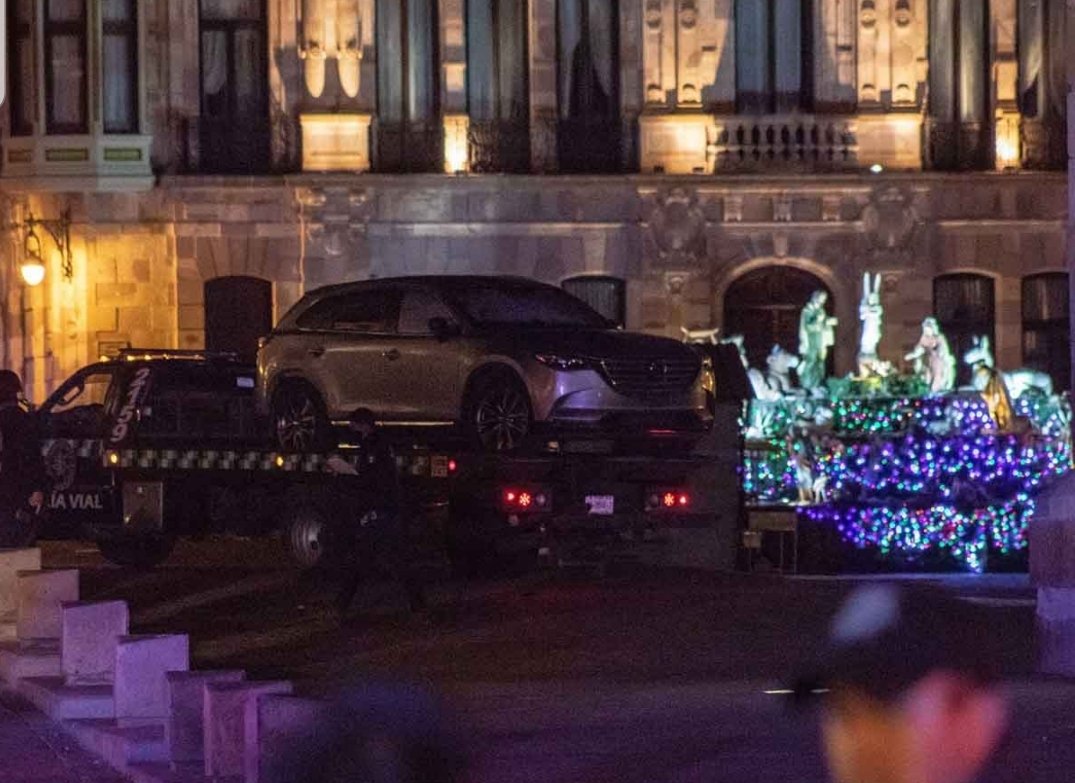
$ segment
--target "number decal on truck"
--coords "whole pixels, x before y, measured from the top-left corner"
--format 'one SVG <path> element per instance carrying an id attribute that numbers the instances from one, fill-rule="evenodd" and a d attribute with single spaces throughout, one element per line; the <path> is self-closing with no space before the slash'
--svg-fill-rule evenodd
<path id="1" fill-rule="evenodd" d="M 144 366 L 138 370 L 128 388 L 126 400 L 117 417 L 116 422 L 111 432 L 110 443 L 117 444 L 122 442 L 126 437 L 129 431 L 130 422 L 134 419 L 142 400 L 149 379 L 150 369 Z"/>

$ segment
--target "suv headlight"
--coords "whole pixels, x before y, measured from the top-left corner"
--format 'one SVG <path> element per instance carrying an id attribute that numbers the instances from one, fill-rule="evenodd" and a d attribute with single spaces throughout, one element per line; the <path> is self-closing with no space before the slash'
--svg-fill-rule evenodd
<path id="1" fill-rule="evenodd" d="M 534 358 L 542 364 L 553 369 L 564 371 L 580 370 L 588 368 L 590 364 L 588 361 L 579 357 L 565 356 L 550 354 L 536 354 Z"/>

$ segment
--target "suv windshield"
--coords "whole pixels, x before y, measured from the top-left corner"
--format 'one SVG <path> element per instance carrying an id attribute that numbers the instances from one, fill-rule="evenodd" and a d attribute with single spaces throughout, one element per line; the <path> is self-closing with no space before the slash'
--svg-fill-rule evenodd
<path id="1" fill-rule="evenodd" d="M 466 287 L 453 287 L 449 294 L 450 298 L 473 324 L 480 327 L 507 326 L 608 329 L 612 325 L 587 305 L 569 294 L 551 286 L 493 285 L 469 283 Z"/>

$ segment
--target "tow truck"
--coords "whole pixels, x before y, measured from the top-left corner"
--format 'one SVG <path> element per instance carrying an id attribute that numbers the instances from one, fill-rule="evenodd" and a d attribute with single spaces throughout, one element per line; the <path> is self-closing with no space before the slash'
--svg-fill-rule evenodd
<path id="1" fill-rule="evenodd" d="M 275 449 L 269 423 L 258 418 L 254 398 L 256 370 L 231 355 L 198 351 L 128 349 L 83 369 L 62 385 L 38 410 L 46 462 L 54 484 L 44 537 L 84 536 L 96 541 L 104 557 L 121 565 L 152 566 L 166 559 L 178 537 L 225 533 L 249 536 L 280 534 L 295 562 L 308 569 L 324 562 L 339 525 L 360 524 L 364 514 L 374 513 L 380 488 L 368 485 L 363 453 L 346 442 L 325 453 L 295 454 Z M 738 489 L 737 406 L 727 404 L 712 433 L 690 454 L 646 454 L 614 441 L 556 438 L 515 454 L 488 454 L 472 448 L 452 432 L 399 432 L 392 435 L 397 470 L 409 493 L 419 499 L 424 519 L 456 563 L 470 571 L 509 550 L 528 550 L 560 563 L 584 551 L 587 557 L 639 540 L 657 540 L 676 529 L 719 531 L 732 559 L 741 513 Z"/>

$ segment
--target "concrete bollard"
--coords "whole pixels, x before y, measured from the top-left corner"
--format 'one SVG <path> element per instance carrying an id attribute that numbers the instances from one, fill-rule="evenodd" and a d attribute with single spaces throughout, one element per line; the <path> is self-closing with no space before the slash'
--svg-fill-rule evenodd
<path id="1" fill-rule="evenodd" d="M 245 672 L 238 670 L 228 671 L 203 671 L 171 672 L 166 675 L 169 693 L 168 721 L 165 725 L 165 739 L 168 757 L 172 765 L 200 763 L 204 762 L 204 694 L 206 686 L 210 684 L 241 682 L 245 680 Z"/>
<path id="2" fill-rule="evenodd" d="M 1037 625 L 1039 656 L 1039 669 L 1042 673 L 1075 677 L 1075 474 L 1070 473 L 1051 483 L 1036 499 L 1036 509 L 1029 526 L 1030 566 L 1031 581 L 1038 590 Z"/>
<path id="3" fill-rule="evenodd" d="M 247 754 L 248 760 L 244 774 L 244 783 L 291 783 L 307 770 L 307 763 L 295 754 L 298 749 L 311 747 L 323 731 L 326 720 L 331 720 L 331 702 L 289 695 L 264 695 L 258 699 L 256 733 L 257 754 Z"/>
<path id="4" fill-rule="evenodd" d="M 146 719 L 164 720 L 168 717 L 169 693 L 166 676 L 168 672 L 189 671 L 189 637 L 185 635 L 129 636 L 119 638 L 116 648 L 114 683 L 115 715 L 117 720 Z"/>
<path id="5" fill-rule="evenodd" d="M 249 682 L 245 683 L 223 683 L 206 685 L 204 695 L 204 730 L 205 776 L 212 778 L 241 777 L 248 766 L 257 767 L 257 703 L 260 696 L 272 694 L 289 694 L 293 688 L 290 682 Z"/>
<path id="6" fill-rule="evenodd" d="M 16 629 L 18 639 L 25 640 L 59 638 L 62 632 L 62 620 L 61 605 L 66 602 L 77 602 L 79 598 L 79 571 L 72 569 L 29 572 L 23 571 L 18 573 L 16 579 L 17 608 Z"/>
<path id="7" fill-rule="evenodd" d="M 62 671 L 65 682 L 68 686 L 111 684 L 114 678 L 116 651 L 119 638 L 129 635 L 129 610 L 125 601 L 66 603 L 62 605 L 61 614 L 62 626 L 61 645 Z"/>
<path id="8" fill-rule="evenodd" d="M 41 571 L 41 551 L 38 547 L 30 549 L 18 549 L 0 550 L 0 617 L 14 613 L 17 607 L 16 588 L 16 577 L 19 572 Z"/>

